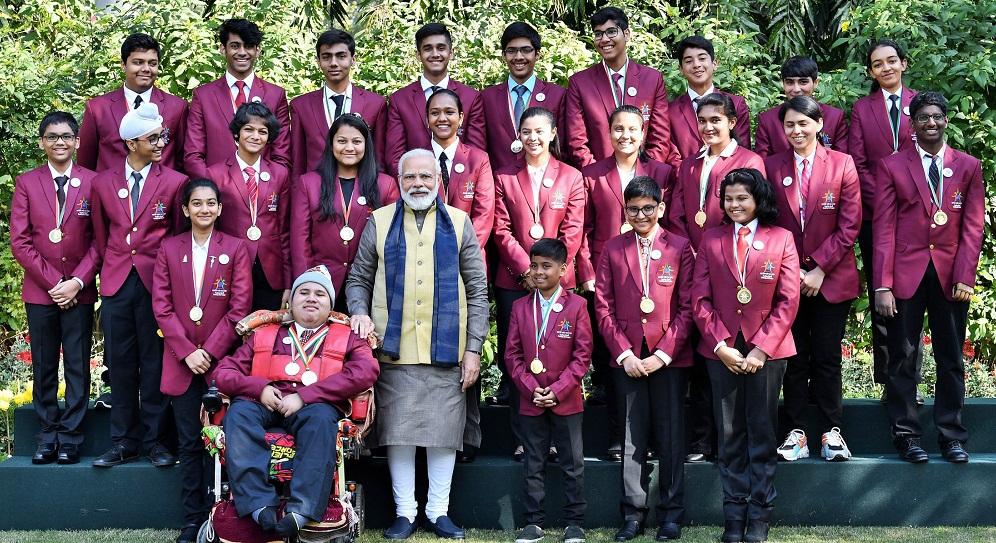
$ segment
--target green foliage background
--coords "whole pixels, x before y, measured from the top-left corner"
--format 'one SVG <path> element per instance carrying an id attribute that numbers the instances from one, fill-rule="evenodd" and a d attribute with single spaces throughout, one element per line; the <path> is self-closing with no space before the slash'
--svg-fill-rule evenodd
<path id="1" fill-rule="evenodd" d="M 538 28 L 545 42 L 537 69 L 541 77 L 566 85 L 569 75 L 593 63 L 597 57 L 585 32 L 584 20 L 596 7 L 588 1 L 505 0 L 500 2 L 364 0 L 354 3 L 323 0 L 144 1 L 127 8 L 95 9 L 93 0 L 6 0 L 0 7 L 0 196 L 0 326 L 19 330 L 25 323 L 19 298 L 21 271 L 10 255 L 7 221 L 14 177 L 38 164 L 44 158 L 37 146 L 36 126 L 47 111 L 60 108 L 81 116 L 85 100 L 121 85 L 119 44 L 130 31 L 147 31 L 161 42 L 164 53 L 158 86 L 189 100 L 193 88 L 220 76 L 224 66 L 213 34 L 219 22 L 234 15 L 256 20 L 267 34 L 257 69 L 262 76 L 285 87 L 292 97 L 319 87 L 320 77 L 314 63 L 314 37 L 332 24 L 330 13 L 356 35 L 358 55 L 354 82 L 385 95 L 411 82 L 419 71 L 412 42 L 415 29 L 429 19 L 445 21 L 453 32 L 457 54 L 450 68 L 455 78 L 479 88 L 499 82 L 504 72 L 498 51 L 500 34 L 509 21 L 526 20 Z M 746 97 L 754 115 L 781 102 L 778 66 L 790 54 L 811 54 L 828 70 L 821 75 L 817 98 L 846 110 L 869 90 L 863 60 L 869 41 L 888 36 L 907 48 L 911 61 L 906 84 L 917 90 L 939 90 L 951 100 L 949 143 L 982 159 L 988 195 L 985 241 L 969 328 L 977 359 L 990 366 L 994 359 L 996 249 L 992 232 L 996 165 L 996 107 L 993 37 L 996 33 L 996 3 L 992 0 L 878 0 L 782 0 L 744 1 L 681 0 L 676 2 L 624 0 L 618 3 L 630 15 L 633 32 L 630 57 L 661 70 L 673 96 L 685 89 L 669 48 L 687 34 L 700 33 L 717 43 L 717 86 Z M 866 350 L 868 300 L 857 300 L 847 341 L 859 350 Z"/>

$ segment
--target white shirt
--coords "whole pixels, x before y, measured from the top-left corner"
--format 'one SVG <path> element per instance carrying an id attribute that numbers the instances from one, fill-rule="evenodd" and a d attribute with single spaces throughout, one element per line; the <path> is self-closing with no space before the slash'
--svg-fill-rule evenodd
<path id="1" fill-rule="evenodd" d="M 625 95 L 626 87 L 626 76 L 629 60 L 627 57 L 626 61 L 621 69 L 617 71 L 612 70 L 603 60 L 603 65 L 606 71 L 613 94 L 615 98 L 615 102 L 617 106 L 624 104 L 624 96 L 616 96 L 617 88 L 613 81 L 612 75 L 617 74 L 617 73 L 622 76 L 619 81 L 619 87 Z"/>
<path id="2" fill-rule="evenodd" d="M 191 256 L 194 278 L 195 298 L 197 307 L 200 307 L 201 288 L 207 260 L 211 236 L 210 235 L 203 245 L 199 245 L 191 232 L 192 245 Z"/>
<path id="3" fill-rule="evenodd" d="M 803 175 L 803 160 L 807 161 L 807 169 L 811 177 L 815 154 L 815 150 L 809 155 L 804 157 L 795 152 L 794 155 L 796 166 L 797 179 L 800 185 L 799 193 L 798 191 L 801 224 L 802 224 L 804 230 L 805 218 L 805 211 L 806 203 L 803 198 L 801 186 Z"/>
<path id="4" fill-rule="evenodd" d="M 425 96 L 427 100 L 433 92 L 432 87 L 435 86 L 442 89 L 448 89 L 448 85 L 450 80 L 448 74 L 437 84 L 431 83 L 424 75 L 421 75 L 419 80 Z"/>
<path id="5" fill-rule="evenodd" d="M 711 94 L 715 92 L 715 88 L 713 84 L 704 94 L 699 94 L 689 87 L 687 90 L 687 93 L 691 100 L 693 106 L 693 110 L 697 113 L 698 105 L 695 100 L 700 98 L 706 95 Z"/>
<path id="6" fill-rule="evenodd" d="M 447 175 L 452 177 L 453 162 L 459 142 L 459 140 L 457 140 L 448 147 L 444 148 L 434 139 L 431 139 L 431 145 L 433 153 L 436 158 L 437 163 L 441 153 L 446 152 L 446 157 Z"/>
<path id="7" fill-rule="evenodd" d="M 244 182 L 248 182 L 248 174 L 244 171 L 248 167 L 252 167 L 256 173 L 257 182 L 259 181 L 259 177 L 261 173 L 261 157 L 258 157 L 255 163 L 251 165 L 247 164 L 236 152 L 236 158 L 242 174 Z"/>
<path id="8" fill-rule="evenodd" d="M 617 164 L 616 168 L 621 181 L 621 188 L 623 193 L 628 185 L 636 175 L 636 165 L 629 171 L 625 171 Z"/>
<path id="9" fill-rule="evenodd" d="M 229 87 L 233 101 L 236 99 L 238 90 L 235 82 L 240 81 L 233 75 L 226 71 L 225 77 L 228 88 Z M 254 83 L 254 73 L 250 73 L 243 81 L 245 84 L 243 91 L 247 102 L 250 95 L 251 89 Z"/>
<path id="10" fill-rule="evenodd" d="M 53 187 L 58 191 L 58 183 L 55 182 L 55 177 L 63 175 L 71 179 L 71 173 L 73 164 L 71 161 L 68 169 L 64 172 L 58 172 L 54 166 L 49 161 L 48 164 L 53 180 Z M 71 279 L 75 280 L 79 284 L 81 289 L 85 288 L 85 285 L 80 278 L 74 276 Z M 68 191 L 68 180 L 66 186 L 63 190 Z"/>
<path id="11" fill-rule="evenodd" d="M 142 103 L 149 103 L 151 100 L 153 86 L 144 92 L 138 93 L 128 88 L 126 84 L 122 86 L 127 103 L 130 110 L 134 108 L 135 97 L 142 96 Z"/>
<path id="12" fill-rule="evenodd" d="M 739 231 L 742 227 L 746 226 L 750 231 L 746 238 L 747 245 L 748 245 L 747 260 L 749 260 L 749 254 L 752 247 L 755 233 L 758 226 L 758 219 L 756 218 L 747 224 L 734 223 L 732 248 L 734 256 L 734 262 L 737 262 L 737 244 L 739 240 Z M 712 349 L 715 354 L 721 347 L 725 345 L 725 341 L 721 341 Z M 746 261 L 743 266 L 746 270 Z"/>
<path id="13" fill-rule="evenodd" d="M 700 177 L 699 193 L 700 195 L 700 209 L 703 209 L 711 171 L 718 161 L 719 157 L 729 158 L 735 151 L 738 145 L 736 139 L 731 139 L 730 143 L 715 157 L 710 157 L 710 148 L 706 145 L 698 158 L 703 160 L 703 165 Z"/>
<path id="14" fill-rule="evenodd" d="M 661 349 L 657 349 L 652 353 L 662 361 L 665 366 L 669 366 L 673 359 Z M 630 356 L 635 356 L 633 349 L 627 349 L 617 357 L 616 362 L 622 366 L 623 361 Z M 649 236 L 649 239 L 655 239 L 659 234 L 659 227 L 655 226 Z M 638 238 L 640 234 L 636 234 Z"/>
<path id="15" fill-rule="evenodd" d="M 125 176 L 129 193 L 130 194 L 134 184 L 134 180 L 131 174 L 135 171 L 126 160 L 125 163 Z M 138 172 L 141 174 L 141 181 L 139 185 L 139 191 L 141 192 L 144 188 L 144 184 L 147 179 L 151 169 L 152 164 L 151 162 Z"/>
<path id="16" fill-rule="evenodd" d="M 915 147 L 921 158 L 922 166 L 924 170 L 924 175 L 928 182 L 928 188 L 929 186 L 929 171 L 932 160 L 931 155 L 924 150 L 917 144 Z M 946 151 L 946 143 L 944 143 L 936 156 L 938 160 L 938 171 L 941 175 L 940 183 L 938 189 L 938 194 L 942 193 L 940 185 L 943 185 L 943 180 L 944 158 Z"/>
<path id="17" fill-rule="evenodd" d="M 323 93 L 325 101 L 326 113 L 329 119 L 332 119 L 335 114 L 336 109 L 336 105 L 332 98 L 334 96 L 341 95 L 336 92 L 326 85 L 323 85 Z M 351 106 L 353 85 L 350 82 L 347 86 L 345 92 L 340 94 L 344 96 L 341 114 L 351 113 Z"/>

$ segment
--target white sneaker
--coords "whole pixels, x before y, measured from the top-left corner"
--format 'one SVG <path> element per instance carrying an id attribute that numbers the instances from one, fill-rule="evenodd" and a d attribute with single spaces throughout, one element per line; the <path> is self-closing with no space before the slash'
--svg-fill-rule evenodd
<path id="1" fill-rule="evenodd" d="M 789 461 L 794 461 L 803 458 L 808 458 L 810 454 L 808 446 L 808 441 L 804 431 L 797 429 L 793 429 L 788 435 L 784 442 L 777 450 L 778 455 L 784 460 Z"/>
<path id="2" fill-rule="evenodd" d="M 830 431 L 823 434 L 822 439 L 821 456 L 828 461 L 846 461 L 850 459 L 851 454 L 845 442 L 840 433 L 839 427 L 833 427 Z"/>

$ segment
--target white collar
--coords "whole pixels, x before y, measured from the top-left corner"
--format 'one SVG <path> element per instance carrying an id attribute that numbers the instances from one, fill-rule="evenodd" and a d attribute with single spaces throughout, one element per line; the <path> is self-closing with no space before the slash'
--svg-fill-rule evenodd
<path id="1" fill-rule="evenodd" d="M 928 157 L 932 156 L 928 153 L 917 144 L 915 147 L 922 160 L 928 160 Z M 940 150 L 937 154 L 933 156 L 938 156 L 942 158 L 942 162 L 946 153 L 947 147 L 945 142 Z"/>
<path id="2" fill-rule="evenodd" d="M 806 156 L 802 156 L 797 153 L 799 152 L 793 152 L 795 160 L 797 170 L 801 168 L 803 160 L 807 160 L 810 168 L 813 167 L 816 151 L 815 149 L 810 155 Z"/>
<path id="3" fill-rule="evenodd" d="M 433 138 L 431 141 L 432 150 L 437 160 L 442 152 L 445 152 L 447 157 L 451 164 L 454 160 L 457 149 L 460 142 L 458 139 L 448 147 L 444 148 Z"/>
<path id="4" fill-rule="evenodd" d="M 211 239 L 213 235 L 213 231 L 203 245 L 198 245 L 192 231 L 191 233 L 192 247 L 193 249 L 206 251 L 210 245 Z"/>
<path id="5" fill-rule="evenodd" d="M 703 94 L 699 94 L 695 91 L 689 86 L 687 90 L 688 97 L 694 102 L 695 98 L 700 98 L 706 95 L 711 94 L 716 92 L 715 86 L 713 84 L 707 91 L 707 92 Z"/>
<path id="6" fill-rule="evenodd" d="M 329 99 L 333 96 L 339 95 L 341 94 L 337 93 L 333 90 L 325 83 L 323 86 L 325 90 L 325 94 Z M 351 81 L 347 86 L 346 90 L 341 95 L 344 96 L 351 101 L 352 92 L 353 88 Z"/>
<path id="7" fill-rule="evenodd" d="M 450 78 L 448 74 L 437 84 L 431 83 L 424 75 L 420 75 L 419 81 L 423 91 L 424 92 L 430 89 L 431 87 L 436 86 L 440 88 L 447 89 L 450 81 Z"/>
<path id="8" fill-rule="evenodd" d="M 612 70 L 603 59 L 602 64 L 605 69 L 611 78 L 611 75 L 617 73 L 623 76 L 623 78 L 626 78 L 628 68 L 629 60 L 628 55 L 626 61 L 621 69 L 617 71 Z"/>
<path id="9" fill-rule="evenodd" d="M 734 223 L 734 234 L 738 235 L 739 229 L 745 226 L 750 230 L 749 236 L 755 234 L 760 221 L 755 217 L 751 222 L 746 225 L 738 223 Z"/>
<path id="10" fill-rule="evenodd" d="M 129 184 L 133 181 L 132 177 L 132 173 L 136 171 L 130 165 L 126 158 L 125 163 L 125 176 L 126 180 Z M 153 163 L 151 162 L 138 172 L 142 175 L 141 185 L 144 185 L 144 183 L 147 179 L 151 169 Z"/>
<path id="11" fill-rule="evenodd" d="M 730 143 L 720 153 L 720 157 L 728 158 L 732 156 L 738 146 L 736 139 L 731 139 Z M 705 158 L 709 156 L 710 147 L 707 144 L 703 149 L 701 153 L 697 158 Z"/>
<path id="12" fill-rule="evenodd" d="M 231 74 L 226 70 L 225 77 L 228 88 L 230 89 L 235 85 L 238 80 L 235 76 Z M 245 84 L 249 91 L 253 88 L 255 76 L 253 71 L 246 78 L 242 80 Z"/>
<path id="13" fill-rule="evenodd" d="M 69 166 L 64 172 L 58 172 L 51 162 L 47 162 L 49 168 L 52 175 L 53 181 L 57 177 L 61 175 L 65 175 L 67 177 L 71 177 L 71 173 L 73 164 L 71 160 Z"/>
<path id="14" fill-rule="evenodd" d="M 902 96 L 903 88 L 901 87 L 899 92 L 895 93 L 891 93 L 883 88 L 881 89 L 886 105 L 892 106 L 889 97 L 894 95 L 899 97 L 898 105 L 901 107 L 902 105 Z"/>
<path id="15" fill-rule="evenodd" d="M 126 100 L 128 103 L 130 108 L 133 107 L 135 100 L 136 96 L 141 96 L 143 100 L 143 103 L 148 103 L 151 101 L 152 91 L 154 87 L 150 87 L 149 89 L 142 93 L 138 93 L 128 88 L 127 85 L 122 85 L 122 87 Z"/>
<path id="16" fill-rule="evenodd" d="M 240 168 L 240 171 L 244 171 L 247 167 L 252 167 L 255 171 L 258 176 L 261 172 L 261 157 L 258 157 L 256 162 L 251 165 L 247 164 L 236 152 L 236 158 Z"/>

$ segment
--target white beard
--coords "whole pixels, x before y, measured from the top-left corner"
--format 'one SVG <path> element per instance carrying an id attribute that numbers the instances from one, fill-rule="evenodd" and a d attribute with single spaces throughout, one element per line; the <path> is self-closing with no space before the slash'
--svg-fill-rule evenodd
<path id="1" fill-rule="evenodd" d="M 414 188 L 408 192 L 401 192 L 401 197 L 404 203 L 410 208 L 415 211 L 423 211 L 429 208 L 437 198 L 439 186 L 438 183 L 429 194 L 412 194 L 412 191 L 419 190 Z"/>

